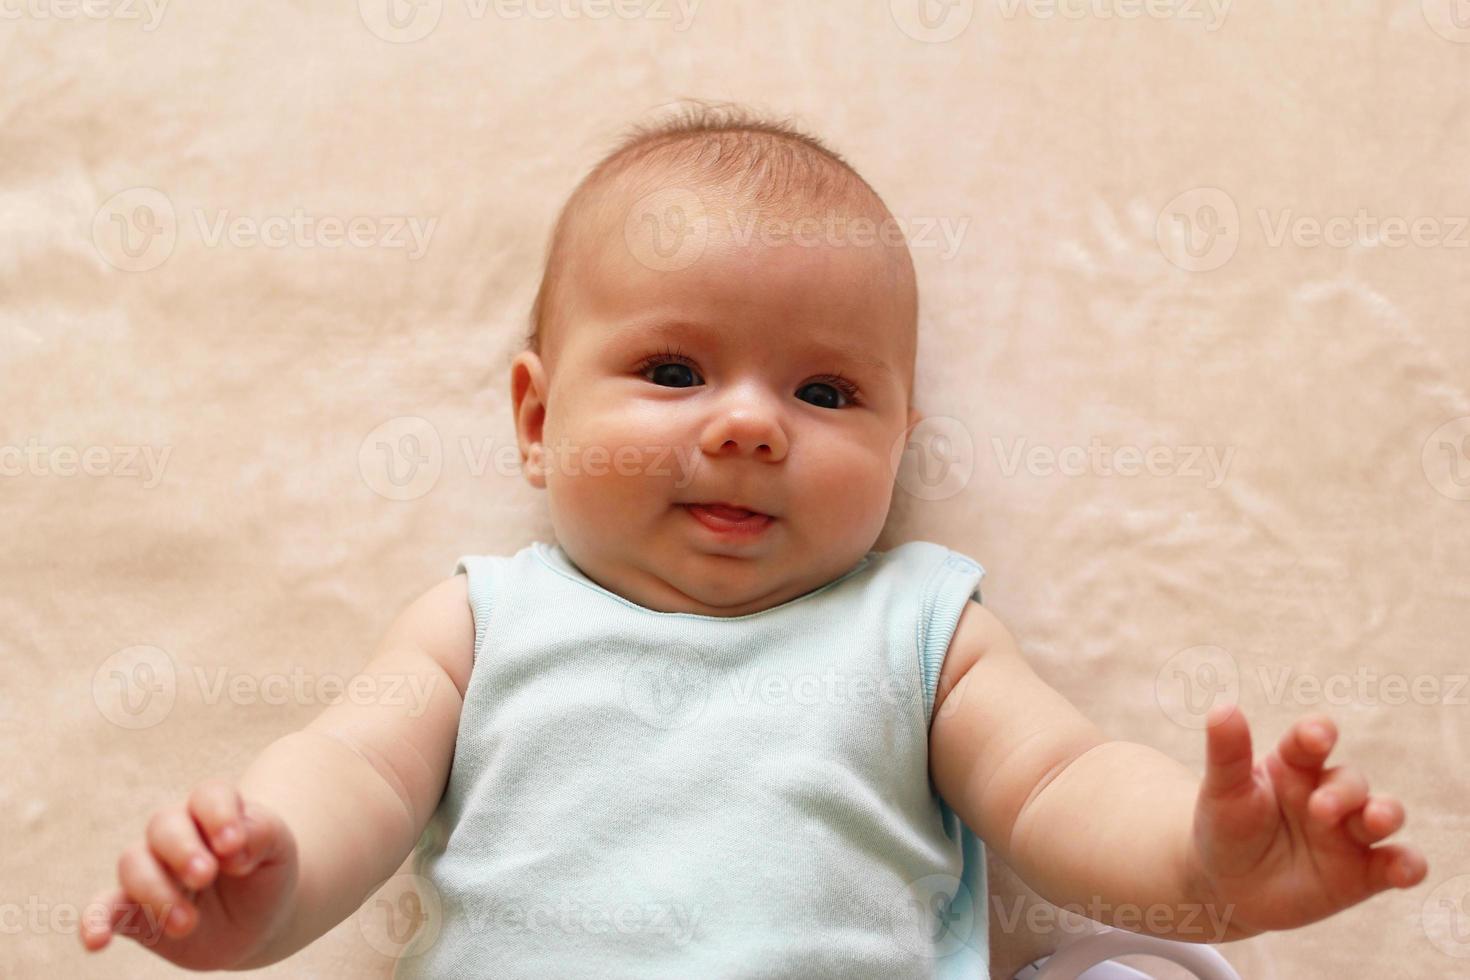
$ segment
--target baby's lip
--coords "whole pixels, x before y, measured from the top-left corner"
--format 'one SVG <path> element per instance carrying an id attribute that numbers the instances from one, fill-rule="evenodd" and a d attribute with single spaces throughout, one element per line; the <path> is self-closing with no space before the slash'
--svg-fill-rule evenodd
<path id="1" fill-rule="evenodd" d="M 722 508 L 732 511 L 743 512 L 747 515 L 770 517 L 775 516 L 755 508 L 739 503 L 724 501 L 693 501 L 682 503 L 685 507 L 696 506 L 708 508 Z M 732 519 L 738 519 L 743 515 L 737 514 L 731 514 Z"/>

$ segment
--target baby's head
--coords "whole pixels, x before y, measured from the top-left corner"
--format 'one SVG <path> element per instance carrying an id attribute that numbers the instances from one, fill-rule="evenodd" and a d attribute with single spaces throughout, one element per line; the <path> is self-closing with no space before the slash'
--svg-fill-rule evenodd
<path id="1" fill-rule="evenodd" d="M 810 136 L 735 110 L 701 108 L 654 127 L 638 129 L 597 165 L 572 193 L 555 227 L 527 348 L 512 364 L 512 394 L 519 444 L 530 483 L 547 490 L 555 536 L 574 564 L 600 585 L 648 608 L 722 617 L 756 612 L 808 592 L 850 569 L 875 543 L 889 511 L 895 479 L 893 452 L 920 417 L 911 404 L 916 342 L 917 289 L 908 248 L 881 199 L 852 168 Z M 687 504 L 738 505 L 769 516 L 757 530 L 718 531 Z"/>

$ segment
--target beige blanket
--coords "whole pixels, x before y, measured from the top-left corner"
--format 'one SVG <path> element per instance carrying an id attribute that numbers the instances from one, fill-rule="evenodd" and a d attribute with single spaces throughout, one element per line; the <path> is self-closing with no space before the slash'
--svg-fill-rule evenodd
<path id="1" fill-rule="evenodd" d="M 1200 771 L 1205 743 L 1185 699 L 1218 682 L 1240 697 L 1263 753 L 1299 714 L 1324 709 L 1343 730 L 1335 756 L 1404 801 L 1430 876 L 1316 925 L 1221 947 L 1246 978 L 1439 977 L 1470 970 L 1466 646 L 1470 576 L 1469 191 L 1470 7 L 1462 0 L 1246 5 L 1217 0 L 827 0 L 782 5 L 746 0 L 459 0 L 198 4 L 152 0 L 0 0 L 0 496 L 6 517 L 0 559 L 0 738 L 8 751 L 0 786 L 0 975 L 69 978 L 164 977 L 178 972 L 125 941 L 85 958 L 74 920 L 154 809 L 209 775 L 238 773 L 258 749 L 321 711 L 327 680 L 352 675 L 396 611 L 470 552 L 508 553 L 550 532 L 543 499 L 515 473 L 508 379 L 555 208 L 623 127 L 677 96 L 733 99 L 796 118 L 850 158 L 909 225 L 923 292 L 917 399 L 961 474 L 947 487 L 908 476 L 879 547 L 918 537 L 947 543 L 987 565 L 985 597 L 1044 676 L 1114 736 L 1151 744 Z M 392 966 L 371 904 L 267 977 L 387 977 Z M 1065 930 L 1006 927 L 1018 887 L 996 869 L 992 929 L 997 978 L 1067 938 Z"/>

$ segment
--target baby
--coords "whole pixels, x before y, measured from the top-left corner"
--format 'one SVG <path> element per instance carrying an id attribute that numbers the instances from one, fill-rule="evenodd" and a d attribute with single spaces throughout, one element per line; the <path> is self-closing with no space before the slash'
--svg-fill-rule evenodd
<path id="1" fill-rule="evenodd" d="M 589 173 L 569 199 L 554 230 L 529 343 L 511 365 L 513 411 L 526 478 L 546 492 L 557 543 L 537 542 L 510 556 L 468 556 L 395 619 L 363 673 L 370 690 L 428 690 L 427 704 L 341 702 L 267 748 L 236 781 L 210 780 L 155 814 L 116 866 L 120 886 L 97 896 L 80 933 L 86 950 L 101 950 L 113 932 L 132 935 L 168 961 L 192 969 L 253 969 L 289 957 L 350 915 L 414 853 L 427 920 L 397 964 L 397 977 L 987 977 L 988 944 L 983 842 L 1052 904 L 1102 909 L 1102 921 L 1168 938 L 1210 943 L 1305 925 L 1427 874 L 1416 849 L 1379 842 L 1403 824 L 1404 808 L 1348 767 L 1323 767 L 1337 735 L 1328 717 L 1300 718 L 1259 762 L 1242 712 L 1217 704 L 1207 716 L 1204 778 L 1147 746 L 1109 739 L 1030 669 L 1008 631 L 979 600 L 980 564 L 931 541 L 872 551 L 891 507 L 897 454 L 921 416 L 913 406 L 917 294 L 910 252 L 880 196 L 837 154 L 786 124 L 707 106 L 633 133 Z"/>

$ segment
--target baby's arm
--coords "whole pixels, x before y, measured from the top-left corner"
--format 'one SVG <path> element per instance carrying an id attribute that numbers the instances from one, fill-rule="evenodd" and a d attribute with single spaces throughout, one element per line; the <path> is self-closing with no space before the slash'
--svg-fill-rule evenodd
<path id="1" fill-rule="evenodd" d="M 1313 922 L 1390 887 L 1411 887 L 1428 871 L 1422 855 L 1402 845 L 1371 846 L 1402 825 L 1403 808 L 1389 796 L 1369 795 L 1366 779 L 1346 768 L 1321 769 L 1333 737 L 1330 719 L 1318 716 L 1296 722 L 1270 756 L 1253 765 L 1248 727 L 1239 709 L 1216 706 L 1208 717 L 1206 778 L 1146 745 L 1109 739 L 1024 662 L 1010 633 L 984 606 L 967 602 L 941 671 L 930 735 L 930 768 L 937 790 L 950 807 L 1046 900 L 1122 928 L 1190 942 L 1219 942 Z M 1326 737 L 1311 733 L 1324 724 Z"/>
<path id="2" fill-rule="evenodd" d="M 377 679 L 367 689 L 378 694 L 356 703 L 346 696 L 302 729 L 273 743 L 248 768 L 239 781 L 241 794 L 270 804 L 296 834 L 300 872 L 288 925 L 239 969 L 259 967 L 293 954 L 350 915 L 400 867 L 431 817 L 445 788 L 473 657 L 474 627 L 464 575 L 455 575 L 424 594 L 392 623 L 362 675 Z"/>
<path id="3" fill-rule="evenodd" d="M 123 885 L 103 902 L 114 910 L 111 919 L 82 932 L 85 947 L 99 950 L 113 930 L 141 905 L 151 922 L 161 922 L 171 906 L 185 907 L 190 916 L 186 929 L 154 930 L 143 942 L 172 963 L 196 969 L 252 969 L 290 956 L 347 917 L 402 864 L 436 807 L 446 783 L 473 656 L 474 628 L 464 575 L 456 575 L 424 593 L 392 623 L 366 667 L 346 687 L 343 698 L 301 729 L 266 746 L 234 785 L 216 779 L 200 786 L 185 804 L 161 808 L 150 821 L 145 840 L 125 853 L 118 870 Z M 219 848 L 219 829 L 242 819 L 250 845 Z M 211 870 L 191 901 L 182 884 L 196 876 L 186 870 L 191 858 L 203 858 Z"/>
<path id="4" fill-rule="evenodd" d="M 1036 675 L 1020 655 L 1008 631 L 983 605 L 967 602 L 941 671 L 931 731 L 931 771 L 940 794 L 962 819 L 1044 898 L 1063 907 L 1181 905 L 1195 898 L 1185 853 L 1198 779 L 1179 763 L 1143 745 L 1109 741 L 1102 731 Z"/>

